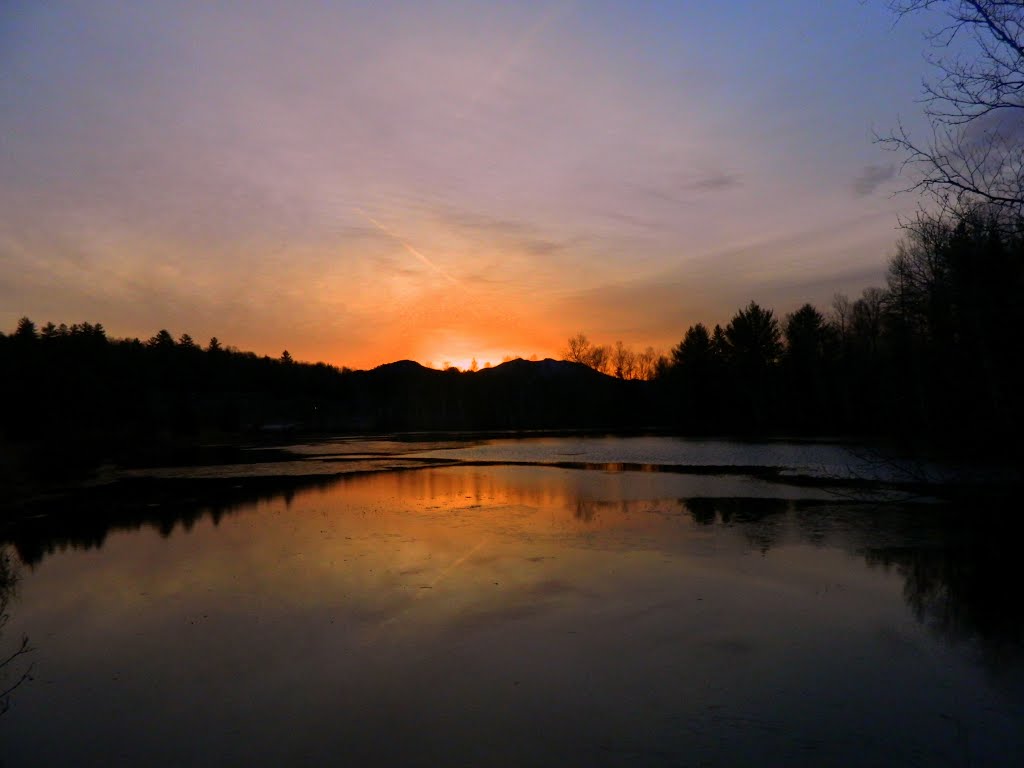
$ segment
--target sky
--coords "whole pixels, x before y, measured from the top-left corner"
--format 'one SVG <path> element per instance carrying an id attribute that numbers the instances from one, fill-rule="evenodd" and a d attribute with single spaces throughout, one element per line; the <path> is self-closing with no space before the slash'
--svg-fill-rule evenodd
<path id="1" fill-rule="evenodd" d="M 239 2 L 6 0 L 0 10 L 0 328 L 9 333 L 23 314 L 41 322 L 102 322 L 111 336 L 148 338 L 161 328 L 266 354 L 363 369 L 401 358 L 463 366 L 517 356 L 560 356 L 569 336 L 581 331 L 597 342 L 669 349 L 693 322 L 723 323 L 752 299 L 784 315 L 808 300 L 826 309 L 833 294 L 883 284 L 885 265 L 900 237 L 899 220 L 918 206 L 896 157 L 872 140 L 901 122 L 914 133 L 926 130 L 919 103 L 929 18 L 894 19 L 881 0 L 765 0 L 732 3 L 619 1 Z"/>

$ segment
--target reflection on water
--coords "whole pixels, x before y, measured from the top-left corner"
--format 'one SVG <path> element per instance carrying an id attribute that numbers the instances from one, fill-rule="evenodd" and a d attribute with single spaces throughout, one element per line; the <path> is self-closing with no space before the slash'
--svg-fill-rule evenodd
<path id="1" fill-rule="evenodd" d="M 721 470 L 745 468 L 776 469 L 791 477 L 854 479 L 904 483 L 949 479 L 957 474 L 950 469 L 924 462 L 905 460 L 881 454 L 877 449 L 817 441 L 745 441 L 657 436 L 637 437 L 533 437 L 514 439 L 486 439 L 466 444 L 424 446 L 405 454 L 407 458 L 510 463 L 535 463 L 589 466 L 643 466 L 651 468 L 717 468 Z M 345 449 L 344 444 L 329 443 L 321 448 L 321 454 Z"/>
<path id="2" fill-rule="evenodd" d="M 963 505 L 894 506 L 794 504 L 772 499 L 688 499 L 686 505 L 697 524 L 737 525 L 751 545 L 767 554 L 788 524 L 803 542 L 823 546 L 835 546 L 862 557 L 867 565 L 896 573 L 902 578 L 905 602 L 916 619 L 949 639 L 976 641 L 988 661 L 997 667 L 1020 660 L 1024 651 L 1024 611 L 1017 604 L 1013 586 L 1019 578 L 1017 524 Z"/>
<path id="3" fill-rule="evenodd" d="M 208 479 L 228 475 L 241 478 L 304 476 L 416 468 L 434 465 L 533 465 L 608 471 L 665 471 L 694 474 L 751 475 L 771 480 L 860 487 L 883 484 L 907 488 L 956 483 L 980 486 L 1021 481 L 1020 474 L 1010 470 L 949 465 L 904 458 L 879 447 L 819 441 L 744 441 L 657 436 L 635 437 L 607 436 L 545 436 L 489 437 L 451 436 L 443 440 L 430 440 L 421 435 L 400 435 L 376 439 L 352 437 L 323 439 L 315 442 L 223 452 L 224 460 L 242 462 L 229 465 L 179 466 L 121 471 L 118 476 Z"/>
<path id="4" fill-rule="evenodd" d="M 149 527 L 166 539 L 178 528 L 189 531 L 201 520 L 209 519 L 215 527 L 223 515 L 280 499 L 288 508 L 297 492 L 314 488 L 327 488 L 335 482 L 333 478 L 316 477 L 284 478 L 249 479 L 246 483 L 193 484 L 185 489 L 141 483 L 126 484 L 81 497 L 73 502 L 60 501 L 43 507 L 41 513 L 20 521 L 16 527 L 0 532 L 0 539 L 12 545 L 22 563 L 35 566 L 47 556 L 69 549 L 100 549 L 111 532 L 130 532 Z"/>
<path id="5" fill-rule="evenodd" d="M 1024 618 L 1016 587 L 1020 578 L 1019 560 L 1009 547 L 993 547 L 986 544 L 947 542 L 945 546 L 922 548 L 882 548 L 865 552 L 867 563 L 895 570 L 904 581 L 904 595 L 908 605 L 917 619 L 949 639 L 959 641 L 978 640 L 987 663 L 998 671 L 1011 662 L 1019 662 L 1024 643 Z"/>
<path id="6" fill-rule="evenodd" d="M 0 546 L 0 715 L 6 714 L 10 705 L 10 700 L 15 691 L 30 679 L 31 665 L 27 663 L 25 658 L 30 652 L 27 636 L 12 640 L 5 638 L 5 629 L 9 619 L 8 609 L 15 596 L 15 589 L 18 578 L 15 565 L 6 547 Z"/>
<path id="7" fill-rule="evenodd" d="M 28 565 L 10 630 L 32 632 L 39 672 L 0 723 L 0 761 L 7 764 L 472 764 L 503 765 L 850 764 L 1018 765 L 1024 742 L 1019 726 L 1024 697 L 1021 611 L 1015 596 L 1009 537 L 952 507 L 855 504 L 742 478 L 575 470 L 533 466 L 455 466 L 318 480 L 201 490 L 113 495 L 29 521 L 4 535 Z"/>

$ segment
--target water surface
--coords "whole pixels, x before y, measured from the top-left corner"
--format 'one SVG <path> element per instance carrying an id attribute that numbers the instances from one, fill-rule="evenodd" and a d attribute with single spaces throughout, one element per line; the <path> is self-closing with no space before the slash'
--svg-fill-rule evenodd
<path id="1" fill-rule="evenodd" d="M 0 723 L 0 758 L 4 765 L 766 765 L 1021 765 L 1024 754 L 1021 608 L 1012 590 L 1017 574 L 1004 537 L 964 523 L 965 510 L 940 504 L 868 504 L 752 477 L 565 468 L 561 466 L 452 464 L 322 479 L 213 506 L 199 497 L 119 515 L 116 523 L 23 526 L 6 532 L 6 545 L 24 561 L 0 652 L 24 632 L 31 637 L 35 679 L 17 691 Z M 404 454 L 459 450 L 519 456 L 521 444 L 405 447 Z M 553 444 L 552 463 L 578 443 Z M 349 445 L 352 455 L 395 454 Z"/>

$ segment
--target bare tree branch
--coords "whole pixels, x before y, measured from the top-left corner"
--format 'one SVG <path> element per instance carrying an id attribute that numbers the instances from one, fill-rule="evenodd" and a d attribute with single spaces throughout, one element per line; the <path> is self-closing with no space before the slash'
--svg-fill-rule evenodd
<path id="1" fill-rule="evenodd" d="M 928 35 L 929 42 L 938 53 L 928 58 L 938 72 L 937 79 L 924 83 L 922 100 L 933 132 L 926 144 L 912 138 L 902 125 L 888 135 L 876 137 L 883 146 L 905 154 L 904 169 L 913 169 L 916 181 L 909 188 L 930 194 L 946 212 L 984 202 L 1016 217 L 1024 213 L 1024 25 L 1024 0 L 890 0 L 888 6 L 900 17 L 931 9 L 944 9 L 949 22 Z"/>
<path id="2" fill-rule="evenodd" d="M 7 605 L 12 598 L 17 580 L 17 576 L 11 564 L 10 557 L 5 549 L 0 549 L 0 632 L 8 621 Z M 9 701 L 11 693 L 31 679 L 32 664 L 17 674 L 13 682 L 0 689 L 0 715 L 4 714 L 9 708 Z M 5 676 L 11 669 L 16 660 L 32 651 L 27 637 L 22 637 L 20 644 L 14 651 L 0 661 L 0 675 Z"/>

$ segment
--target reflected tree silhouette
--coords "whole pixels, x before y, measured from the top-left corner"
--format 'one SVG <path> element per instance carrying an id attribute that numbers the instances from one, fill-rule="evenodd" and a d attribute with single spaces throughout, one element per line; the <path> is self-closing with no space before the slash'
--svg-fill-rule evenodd
<path id="1" fill-rule="evenodd" d="M 791 503 L 785 500 L 765 498 L 692 498 L 682 500 L 693 520 L 700 525 L 712 525 L 717 518 L 723 526 L 737 525 L 749 543 L 757 548 L 764 554 L 776 545 L 781 531 L 782 517 L 791 510 Z"/>
<path id="2" fill-rule="evenodd" d="M 596 504 L 590 500 L 579 498 L 576 503 L 575 509 L 573 510 L 573 514 L 576 519 L 586 523 L 592 522 L 595 518 L 597 514 Z"/>
<path id="3" fill-rule="evenodd" d="M 712 524 L 717 517 L 723 525 L 737 524 L 741 525 L 760 524 L 775 516 L 784 514 L 791 509 L 791 503 L 783 499 L 755 497 L 731 498 L 706 498 L 696 497 L 682 500 L 695 522 L 702 524 Z"/>
<path id="4" fill-rule="evenodd" d="M 8 608 L 14 596 L 17 580 L 17 574 L 8 547 L 0 547 L 0 716 L 9 710 L 11 693 L 31 679 L 31 665 L 21 664 L 23 657 L 31 651 L 27 636 L 23 636 L 11 651 L 3 645 L 3 632 L 9 619 Z"/>
<path id="5" fill-rule="evenodd" d="M 576 498 L 572 511 L 574 519 L 584 523 L 591 523 L 597 520 L 603 512 L 613 514 L 629 515 L 647 513 L 655 511 L 649 502 L 645 500 L 598 500 L 582 497 Z"/>
<path id="6" fill-rule="evenodd" d="M 968 535 L 949 539 L 933 546 L 876 549 L 863 553 L 868 564 L 895 570 L 904 580 L 904 598 L 916 619 L 944 637 L 961 642 L 977 641 L 984 659 L 993 669 L 1024 656 L 1024 620 L 1013 587 L 1019 577 L 1019 568 L 1015 554 L 1010 547 Z"/>
<path id="7" fill-rule="evenodd" d="M 737 528 L 747 541 L 765 554 L 778 545 L 782 532 L 790 530 L 799 540 L 814 546 L 836 546 L 863 557 L 867 565 L 894 571 L 902 578 L 904 600 L 915 619 L 946 639 L 963 642 L 976 642 L 986 662 L 995 670 L 1024 658 L 1024 613 L 1020 609 L 1013 586 L 1020 580 L 1017 549 L 1020 534 L 995 511 L 987 511 L 983 506 L 967 504 L 922 508 L 854 503 L 790 502 L 770 499 L 690 498 L 682 501 L 695 523 L 706 526 L 717 524 Z"/>
<path id="8" fill-rule="evenodd" d="M 693 520 L 700 525 L 712 525 L 715 521 L 717 513 L 716 500 L 705 498 L 680 499 L 680 501 L 690 513 Z"/>
<path id="9" fill-rule="evenodd" d="M 129 483 L 106 489 L 98 489 L 92 494 L 81 494 L 72 501 L 56 501 L 34 505 L 31 514 L 9 525 L 0 538 L 0 545 L 13 550 L 20 562 L 30 566 L 39 565 L 48 555 L 67 549 L 101 549 L 110 533 L 150 528 L 166 539 L 179 530 L 187 532 L 205 518 L 217 525 L 224 516 L 240 512 L 257 502 L 283 498 L 288 502 L 297 490 L 328 487 L 344 479 L 329 477 L 253 478 L 240 485 L 234 478 L 224 481 L 213 480 Z"/>

